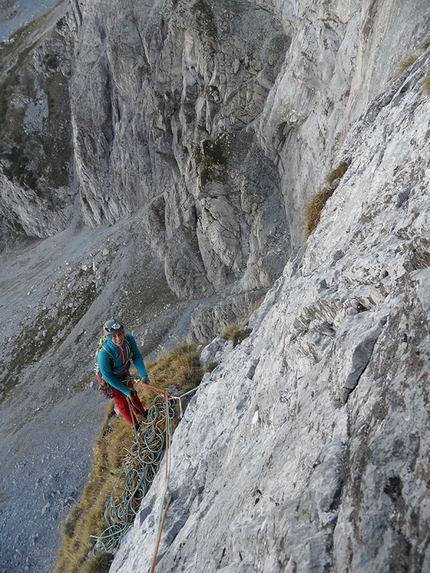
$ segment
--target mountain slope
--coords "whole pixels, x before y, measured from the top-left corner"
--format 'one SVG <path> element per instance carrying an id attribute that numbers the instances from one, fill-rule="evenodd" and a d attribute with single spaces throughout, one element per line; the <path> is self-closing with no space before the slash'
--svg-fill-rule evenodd
<path id="1" fill-rule="evenodd" d="M 251 514 L 273 527 L 276 534 L 260 534 L 270 553 L 254 542 L 255 552 L 243 553 L 240 514 L 232 526 L 240 555 L 217 534 L 200 557 L 206 563 L 219 554 L 217 565 L 237 567 L 244 554 L 251 567 L 270 569 L 270 555 L 294 570 L 308 550 L 333 566 L 367 558 L 368 541 L 354 515 L 366 515 L 370 485 L 376 491 L 378 532 L 373 537 L 383 553 L 393 538 L 411 567 L 425 566 L 426 510 L 423 424 L 425 395 L 427 336 L 425 280 L 427 265 L 428 96 L 421 86 L 428 75 L 429 4 L 427 0 L 346 2 L 212 0 L 72 0 L 66 15 L 64 2 L 0 47 L 1 80 L 0 101 L 0 316 L 2 327 L 0 433 L 1 570 L 45 572 L 53 567 L 62 518 L 84 487 L 93 440 L 103 416 L 104 403 L 92 384 L 92 352 L 106 318 L 118 314 L 137 338 L 146 357 L 182 341 L 207 341 L 248 312 L 275 283 L 261 310 L 253 318 L 254 334 L 224 360 L 207 389 L 214 402 L 198 397 L 178 433 L 186 432 L 172 467 L 188 463 L 182 451 L 189 442 L 195 465 L 207 457 L 195 479 L 205 490 L 189 489 L 195 467 L 183 467 L 189 478 L 172 477 L 175 497 L 167 546 L 179 534 L 163 558 L 170 569 L 181 540 L 182 507 L 197 511 L 187 526 L 205 537 L 210 530 L 199 496 L 207 491 L 237 490 L 225 456 L 230 450 L 245 469 L 252 460 L 273 456 L 262 469 L 250 469 L 249 483 L 240 475 L 240 482 L 256 495 L 243 515 L 243 532 L 257 532 Z M 316 192 L 332 193 L 319 226 L 306 243 L 303 236 L 303 206 Z M 374 429 L 396 423 L 397 441 L 386 445 L 389 455 L 374 453 L 369 465 L 367 442 Z M 303 514 L 287 524 L 270 511 L 303 498 Z M 205 426 L 204 413 L 209 421 L 231 423 L 219 440 L 229 448 L 211 449 L 212 440 L 223 428 Z M 286 467 L 292 477 L 284 494 L 272 495 Z M 201 559 L 191 548 L 202 544 L 190 534 L 190 553 L 185 545 L 180 559 Z M 411 513 L 418 502 L 409 496 L 409 478 L 422 502 L 421 512 Z M 400 63 L 411 56 L 419 59 L 398 79 Z M 341 180 L 328 184 L 339 164 L 348 167 Z M 195 444 L 185 430 L 191 424 L 202 443 Z M 221 504 L 216 506 L 212 520 L 224 522 Z M 326 501 L 320 501 L 319 482 L 327 482 Z M 228 399 L 228 383 L 242 396 Z M 202 529 L 195 528 L 195 517 L 201 517 Z M 276 437 L 290 445 L 285 452 Z M 395 383 L 387 388 L 384 373 Z"/>
<path id="2" fill-rule="evenodd" d="M 250 321 L 254 333 L 237 348 L 228 350 L 190 405 L 173 438 L 168 485 L 173 497 L 165 522 L 156 570 L 245 572 L 326 571 L 340 572 L 399 571 L 417 572 L 429 570 L 428 527 L 430 523 L 428 477 L 428 392 L 430 349 L 429 327 L 430 199 L 429 193 L 430 159 L 428 137 L 430 98 L 421 85 L 430 72 L 430 54 L 425 55 L 373 103 L 352 129 L 340 153 L 351 164 L 323 212 L 321 222 L 299 255 L 287 264 L 283 274 Z M 155 546 L 158 513 L 166 483 L 161 474 L 143 504 L 133 530 L 115 558 L 111 572 L 120 573 L 149 569 Z"/>

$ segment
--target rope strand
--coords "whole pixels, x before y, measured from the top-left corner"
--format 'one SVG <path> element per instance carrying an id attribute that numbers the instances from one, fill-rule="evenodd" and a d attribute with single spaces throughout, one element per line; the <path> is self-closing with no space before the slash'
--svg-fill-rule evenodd
<path id="1" fill-rule="evenodd" d="M 161 462 L 166 442 L 164 426 L 169 425 L 175 414 L 172 404 L 164 400 L 163 396 L 159 395 L 154 399 L 146 420 L 141 423 L 139 430 L 134 436 L 134 440 L 126 458 L 123 462 L 120 473 L 111 495 L 106 504 L 104 517 L 108 527 L 98 536 L 91 536 L 96 541 L 95 548 L 110 553 L 115 553 L 122 539 L 131 527 L 142 500 L 151 486 Z"/>
<path id="2" fill-rule="evenodd" d="M 157 536 L 152 563 L 149 573 L 153 573 L 156 561 L 164 523 L 168 508 L 172 500 L 172 495 L 168 488 L 170 445 L 172 434 L 171 423 L 175 416 L 175 411 L 173 405 L 176 400 L 179 405 L 180 419 L 183 415 L 182 399 L 187 399 L 203 386 L 208 385 L 209 381 L 179 396 L 173 396 L 166 391 L 148 384 L 143 385 L 154 390 L 158 393 L 147 413 L 146 419 L 140 423 L 138 432 L 134 424 L 134 440 L 127 456 L 122 463 L 120 473 L 112 493 L 105 506 L 104 518 L 108 526 L 99 536 L 91 536 L 96 542 L 93 550 L 101 550 L 108 553 L 116 553 L 123 538 L 132 526 L 142 500 L 151 486 L 163 457 L 165 449 L 165 463 L 164 490 L 159 519 Z M 127 401 L 132 413 L 130 400 Z"/>

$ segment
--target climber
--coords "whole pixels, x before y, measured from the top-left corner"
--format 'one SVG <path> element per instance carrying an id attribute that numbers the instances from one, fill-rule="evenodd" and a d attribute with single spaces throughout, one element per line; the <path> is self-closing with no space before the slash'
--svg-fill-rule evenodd
<path id="1" fill-rule="evenodd" d="M 149 378 L 140 352 L 132 335 L 124 332 L 124 326 L 120 321 L 113 319 L 106 322 L 104 327 L 105 333 L 105 340 L 97 355 L 97 363 L 104 381 L 111 387 L 111 394 L 118 410 L 129 424 L 137 425 L 137 415 L 145 415 L 145 410 L 133 386 L 129 371 L 131 359 L 138 372 L 144 385 L 149 383 Z"/>

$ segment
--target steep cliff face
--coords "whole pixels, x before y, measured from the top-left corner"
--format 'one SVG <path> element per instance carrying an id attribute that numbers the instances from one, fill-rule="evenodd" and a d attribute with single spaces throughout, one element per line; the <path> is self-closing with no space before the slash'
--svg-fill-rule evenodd
<path id="1" fill-rule="evenodd" d="M 0 154 L 0 251 L 18 235 L 37 237 L 46 237 L 62 230 L 70 224 L 77 187 L 74 175 L 70 101 L 68 87 L 72 49 L 72 40 L 60 18 L 64 13 L 68 2 L 61 1 L 50 11 L 24 26 L 0 46 L 0 131 L 1 135 Z"/>
<path id="2" fill-rule="evenodd" d="M 77 161 L 85 219 L 89 224 L 114 221 L 146 205 L 143 224 L 156 255 L 164 261 L 169 284 L 178 296 L 205 296 L 234 283 L 236 291 L 267 287 L 279 273 L 287 254 L 304 239 L 301 226 L 303 202 L 319 188 L 334 165 L 336 154 L 349 126 L 395 73 L 397 63 L 418 48 L 425 35 L 429 7 L 422 1 L 405 7 L 391 3 L 326 3 L 214 2 L 200 0 L 193 2 L 116 2 L 114 7 L 104 3 L 78 4 L 76 66 L 71 90 L 76 139 Z"/>
<path id="3" fill-rule="evenodd" d="M 268 94 L 280 70 L 290 42 L 279 21 L 267 11 L 246 2 L 129 2 L 79 4 L 76 61 L 71 90 L 78 173 L 80 178 L 84 217 L 89 224 L 95 225 L 124 218 L 142 207 L 142 224 L 154 252 L 164 263 L 169 285 L 178 296 L 200 297 L 223 291 L 234 283 L 237 292 L 267 288 L 278 275 L 290 250 L 289 236 L 278 171 L 272 161 L 263 153 L 254 129 L 248 129 L 261 113 Z"/>
<path id="4" fill-rule="evenodd" d="M 107 315 L 119 314 L 136 336 L 145 355 L 186 339 L 208 340 L 251 309 L 277 278 L 281 277 L 252 321 L 253 335 L 227 356 L 191 407 L 174 440 L 172 487 L 175 498 L 161 553 L 166 572 L 183 565 L 191 570 L 260 571 L 323 569 L 365 571 L 390 569 L 390 546 L 402 554 L 402 571 L 428 569 L 425 438 L 428 335 L 426 290 L 428 261 L 428 98 L 421 86 L 428 74 L 428 0 L 358 2 L 155 0 L 71 0 L 67 14 L 65 3 L 0 48 L 2 71 L 0 97 L 0 248 L 1 384 L 0 481 L 2 569 L 42 571 L 54 561 L 60 521 L 83 487 L 93 439 L 105 405 L 91 387 L 92 349 Z M 302 206 L 316 191 L 327 190 L 327 180 L 342 161 L 347 168 L 317 230 L 303 247 Z M 131 562 L 120 565 L 128 554 L 148 562 L 154 531 L 142 512 L 136 531 L 117 559 L 115 569 L 131 570 Z M 410 56 L 420 58 L 399 77 L 398 64 Z M 12 245 L 22 235 L 46 240 Z M 156 498 L 160 482 L 144 509 Z"/>
<path id="5" fill-rule="evenodd" d="M 5 245 L 17 231 L 35 237 L 49 236 L 69 226 L 73 210 L 79 208 L 86 225 L 112 224 L 139 211 L 141 241 L 164 266 L 169 286 L 178 297 L 199 298 L 220 294 L 233 297 L 228 304 L 245 312 L 278 277 L 292 249 L 303 242 L 302 211 L 304 202 L 321 187 L 327 174 L 335 167 L 336 155 L 352 121 L 362 113 L 368 103 L 396 73 L 396 64 L 418 50 L 425 37 L 429 9 L 425 0 L 406 5 L 390 2 L 246 2 L 123 0 L 119 2 L 72 1 L 68 13 L 44 40 L 31 36 L 21 47 L 31 54 L 25 67 L 4 48 L 8 105 L 4 108 L 1 189 L 2 240 Z M 61 2 L 55 13 L 58 18 L 65 5 Z M 28 89 L 14 87 L 13 78 Z"/>
<path id="6" fill-rule="evenodd" d="M 428 528 L 430 523 L 428 477 L 428 389 L 430 358 L 429 315 L 430 250 L 429 219 L 430 150 L 428 140 L 430 97 L 422 88 L 430 72 L 430 54 L 426 54 L 371 105 L 347 136 L 340 154 L 351 163 L 333 196 L 329 199 L 318 227 L 298 256 L 292 259 L 258 311 L 251 318 L 252 335 L 234 349 L 225 350 L 219 366 L 204 379 L 204 385 L 190 405 L 172 440 L 168 479 L 161 473 L 142 505 L 134 527 L 115 558 L 111 571 L 119 573 L 150 569 L 159 525 L 158 517 L 167 486 L 174 495 L 166 516 L 156 569 L 164 572 L 183 571 L 264 572 L 323 571 L 365 573 L 372 571 L 420 572 L 429 570 Z"/>

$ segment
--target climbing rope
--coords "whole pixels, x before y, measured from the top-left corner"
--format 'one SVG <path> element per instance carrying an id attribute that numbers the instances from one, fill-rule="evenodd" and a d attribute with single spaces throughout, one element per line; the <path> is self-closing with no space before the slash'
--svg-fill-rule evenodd
<path id="1" fill-rule="evenodd" d="M 171 441 L 171 428 L 170 419 L 167 417 L 165 428 L 166 458 L 164 482 L 164 492 L 161 505 L 157 536 L 153 557 L 149 573 L 153 573 L 155 568 L 156 561 L 164 523 L 168 508 L 172 499 L 172 495 L 169 489 L 169 457 L 170 453 L 169 449 L 169 445 Z M 168 396 L 166 392 L 165 395 L 165 404 L 167 409 Z"/>
<path id="2" fill-rule="evenodd" d="M 173 404 L 162 395 L 158 395 L 154 400 L 148 412 L 145 420 L 141 422 L 139 429 L 135 434 L 132 445 L 122 464 L 119 476 L 111 495 L 106 504 L 104 517 L 108 526 L 100 536 L 91 536 L 96 542 L 95 548 L 106 552 L 115 553 L 122 539 L 131 527 L 142 500 L 151 486 L 162 459 L 166 443 L 166 433 L 165 428 L 169 427 L 175 415 Z"/>
<path id="3" fill-rule="evenodd" d="M 150 573 L 153 573 L 165 518 L 172 496 L 168 488 L 169 474 L 169 446 L 172 434 L 172 422 L 175 416 L 175 401 L 179 406 L 179 414 L 182 419 L 182 400 L 189 400 L 201 387 L 205 386 L 210 382 L 206 382 L 182 395 L 175 395 L 156 387 L 144 385 L 158 392 L 144 420 L 140 424 L 138 430 L 134 424 L 134 439 L 130 449 L 122 464 L 119 476 L 111 495 L 106 504 L 104 517 L 108 526 L 99 536 L 90 536 L 96 541 L 94 549 L 110 553 L 116 553 L 122 539 L 131 528 L 143 498 L 148 491 L 155 477 L 165 452 L 165 466 L 164 489 L 159 518 L 157 537 Z"/>

